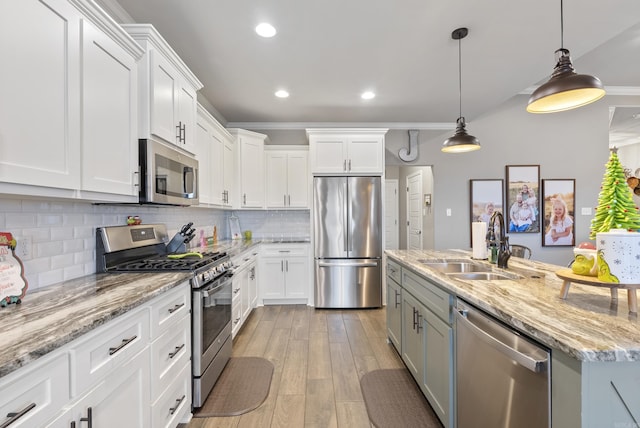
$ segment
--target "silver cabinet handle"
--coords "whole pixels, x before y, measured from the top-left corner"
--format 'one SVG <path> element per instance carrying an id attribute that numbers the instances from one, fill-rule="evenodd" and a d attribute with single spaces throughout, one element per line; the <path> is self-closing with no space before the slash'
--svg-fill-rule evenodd
<path id="1" fill-rule="evenodd" d="M 415 307 L 413 307 L 413 325 L 412 329 L 414 329 L 415 331 L 417 324 L 417 311 Z"/>
<path id="2" fill-rule="evenodd" d="M 542 359 L 536 359 L 528 355 L 522 353 L 505 344 L 481 329 L 461 314 L 460 311 L 456 311 L 457 322 L 460 322 L 467 326 L 474 335 L 498 351 L 508 356 L 519 364 L 533 372 L 543 372 L 547 370 L 548 364 L 548 358 Z"/>
<path id="3" fill-rule="evenodd" d="M 395 294 L 395 308 L 398 308 L 400 304 L 400 302 L 398 300 L 399 295 L 400 297 L 400 293 L 398 291 L 394 290 Z"/>
<path id="4" fill-rule="evenodd" d="M 109 355 L 113 355 L 121 350 L 137 338 L 137 335 L 135 335 L 130 338 L 123 339 L 121 343 L 121 344 L 116 347 L 110 347 L 109 350 Z"/>
<path id="5" fill-rule="evenodd" d="M 176 125 L 176 136 L 177 142 L 181 142 L 181 124 L 180 121 L 178 125 Z"/>
<path id="6" fill-rule="evenodd" d="M 31 403 L 21 410 L 17 412 L 12 412 L 8 413 L 6 417 L 10 418 L 0 425 L 0 428 L 5 428 L 17 421 L 20 418 L 36 407 L 36 403 Z"/>
<path id="7" fill-rule="evenodd" d="M 176 402 L 175 406 L 169 409 L 170 415 L 173 415 L 177 409 L 178 409 L 182 402 L 185 398 L 185 395 L 184 395 L 180 398 L 175 400 Z"/>
<path id="8" fill-rule="evenodd" d="M 244 193 L 243 196 L 243 205 L 246 205 L 246 193 Z"/>
<path id="9" fill-rule="evenodd" d="M 281 271 L 284 272 L 284 260 L 281 260 Z"/>
<path id="10" fill-rule="evenodd" d="M 171 314 L 175 312 L 182 307 L 185 306 L 185 303 L 180 303 L 182 304 L 177 304 L 172 308 L 168 309 L 168 312 Z"/>
<path id="11" fill-rule="evenodd" d="M 290 250 L 278 250 L 279 253 L 290 253 Z"/>
<path id="12" fill-rule="evenodd" d="M 175 348 L 174 352 L 169 353 L 169 359 L 173 359 L 185 346 L 185 344 L 183 344 Z"/>
<path id="13" fill-rule="evenodd" d="M 285 264 L 286 272 L 288 272 L 288 260 L 285 260 Z"/>

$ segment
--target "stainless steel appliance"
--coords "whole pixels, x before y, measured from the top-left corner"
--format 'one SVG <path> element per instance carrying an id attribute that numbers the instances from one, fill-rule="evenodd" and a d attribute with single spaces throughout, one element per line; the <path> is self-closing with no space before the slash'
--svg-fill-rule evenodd
<path id="1" fill-rule="evenodd" d="M 319 308 L 351 308 L 378 307 L 382 306 L 381 273 L 382 241 L 382 220 L 381 177 L 355 177 L 314 177 L 313 219 L 315 270 L 315 306 Z"/>
<path id="2" fill-rule="evenodd" d="M 550 351 L 463 301 L 458 300 L 456 307 L 456 382 L 457 428 L 493 428 L 550 427 Z"/>
<path id="3" fill-rule="evenodd" d="M 193 407 L 201 407 L 229 359 L 232 351 L 231 326 L 232 276 L 232 264 L 228 255 L 222 252 L 204 252 L 201 257 L 186 257 L 178 259 L 169 258 L 166 242 L 169 242 L 165 225 L 159 224 L 145 225 L 103 227 L 96 230 L 96 272 L 144 272 L 183 271 L 191 273 L 192 303 L 192 359 L 193 381 Z M 181 236 L 183 241 L 191 228 L 191 224 L 186 224 L 177 235 Z"/>
<path id="4" fill-rule="evenodd" d="M 140 183 L 139 199 L 140 203 L 164 204 L 173 205 L 198 205 L 198 161 L 193 157 L 169 145 L 150 139 L 140 139 L 139 144 L 139 151 Z"/>

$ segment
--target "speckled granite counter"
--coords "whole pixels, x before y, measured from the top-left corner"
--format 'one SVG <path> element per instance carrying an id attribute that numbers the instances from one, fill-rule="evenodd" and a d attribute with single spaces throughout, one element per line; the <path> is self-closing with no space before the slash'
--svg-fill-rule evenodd
<path id="1" fill-rule="evenodd" d="M 15 370 L 121 315 L 137 307 L 189 279 L 190 273 L 175 273 L 134 273 L 89 275 L 78 279 L 63 282 L 26 295 L 21 304 L 0 308 L 0 378 Z"/>
<path id="2" fill-rule="evenodd" d="M 420 263 L 418 259 L 441 258 L 470 259 L 471 252 L 462 250 L 435 251 L 388 250 L 384 253 L 390 258 L 410 267 L 417 273 L 440 284 L 447 290 L 491 314 L 553 349 L 558 349 L 581 361 L 640 361 L 640 325 L 637 314 L 629 314 L 625 295 L 621 295 L 616 306 L 612 304 L 609 289 L 572 284 L 567 300 L 560 299 L 561 280 L 554 273 L 563 267 L 511 257 L 507 271 L 524 275 L 526 279 L 490 281 L 455 280 Z M 486 261 L 473 260 L 474 263 L 483 263 L 489 265 Z"/>

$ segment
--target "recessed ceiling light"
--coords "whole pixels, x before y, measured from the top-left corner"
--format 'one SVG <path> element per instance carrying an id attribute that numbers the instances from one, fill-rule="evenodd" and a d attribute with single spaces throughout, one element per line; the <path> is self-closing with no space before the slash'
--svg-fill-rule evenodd
<path id="1" fill-rule="evenodd" d="M 271 24 L 267 23 L 260 23 L 255 29 L 256 33 L 261 36 L 267 38 L 275 36 L 276 32 L 276 30 Z"/>
<path id="2" fill-rule="evenodd" d="M 371 91 L 366 91 L 361 94 L 361 98 L 365 100 L 369 100 L 374 98 L 375 97 L 375 93 Z"/>
<path id="3" fill-rule="evenodd" d="M 289 97 L 289 92 L 285 90 L 279 90 L 275 92 L 275 96 L 279 98 L 285 98 Z"/>

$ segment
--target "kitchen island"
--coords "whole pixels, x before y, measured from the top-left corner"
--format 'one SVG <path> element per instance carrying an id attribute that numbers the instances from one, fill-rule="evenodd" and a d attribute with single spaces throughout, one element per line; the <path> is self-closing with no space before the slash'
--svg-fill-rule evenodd
<path id="1" fill-rule="evenodd" d="M 386 257 L 421 277 L 434 286 L 477 307 L 529 337 L 551 349 L 551 392 L 552 424 L 557 427 L 608 427 L 635 426 L 640 417 L 640 402 L 637 398 L 640 387 L 640 326 L 636 313 L 630 313 L 625 299 L 620 299 L 613 304 L 609 290 L 574 284 L 567 299 L 561 299 L 562 280 L 554 273 L 564 267 L 524 259 L 510 258 L 508 270 L 498 269 L 485 261 L 471 260 L 469 251 L 461 250 L 434 251 L 398 250 L 386 250 Z M 427 266 L 423 260 L 463 260 L 485 265 L 494 271 L 517 274 L 518 278 L 495 281 L 485 280 L 458 280 Z"/>

